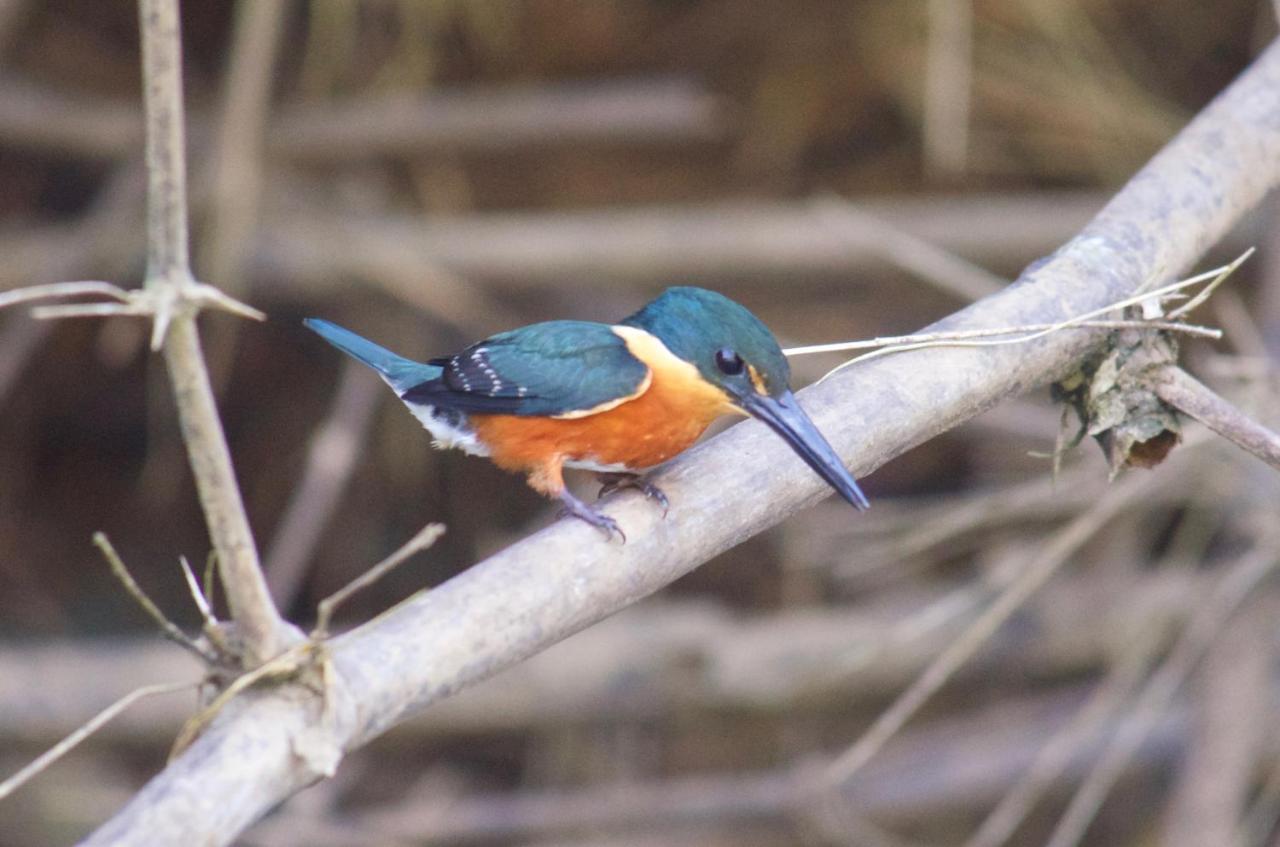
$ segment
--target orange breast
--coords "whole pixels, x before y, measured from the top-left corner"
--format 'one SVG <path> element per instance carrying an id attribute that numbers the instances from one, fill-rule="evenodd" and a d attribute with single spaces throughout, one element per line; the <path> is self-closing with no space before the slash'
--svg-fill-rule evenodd
<path id="1" fill-rule="evenodd" d="M 660 464 L 692 445 L 714 419 L 727 412 L 735 411 L 723 393 L 698 377 L 695 368 L 675 358 L 663 348 L 657 350 L 645 339 L 628 339 L 628 347 L 651 368 L 652 378 L 648 389 L 635 398 L 600 413 L 564 418 L 525 417 L 504 415 L 471 415 L 470 422 L 479 439 L 489 448 L 491 459 L 502 468 L 535 473 L 530 482 L 540 489 L 555 488 L 559 478 L 558 467 L 563 461 L 588 461 L 605 465 L 619 464 L 637 470 Z"/>

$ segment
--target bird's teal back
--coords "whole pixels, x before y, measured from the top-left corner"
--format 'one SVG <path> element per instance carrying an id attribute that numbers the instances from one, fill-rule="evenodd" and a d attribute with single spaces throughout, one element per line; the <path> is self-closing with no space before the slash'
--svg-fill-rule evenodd
<path id="1" fill-rule="evenodd" d="M 402 394 L 405 400 L 437 405 L 444 404 L 468 413 L 510 414 L 524 416 L 557 416 L 591 409 L 636 392 L 648 373 L 647 367 L 630 353 L 624 341 L 608 325 L 587 321 L 562 320 L 539 323 L 500 333 L 471 346 L 449 358 L 431 360 L 445 369 L 441 379 L 419 385 Z"/>

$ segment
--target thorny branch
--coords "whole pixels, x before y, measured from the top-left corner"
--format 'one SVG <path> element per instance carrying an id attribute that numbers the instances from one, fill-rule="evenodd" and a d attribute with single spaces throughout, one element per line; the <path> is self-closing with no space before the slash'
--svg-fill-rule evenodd
<path id="1" fill-rule="evenodd" d="M 155 299 L 153 344 L 161 343 L 177 404 L 180 422 L 231 612 L 244 648 L 243 661 L 249 669 L 262 664 L 300 636 L 281 618 L 271 599 L 260 566 L 256 546 L 247 519 L 201 351 L 195 316 L 201 303 L 197 292 L 213 287 L 201 287 L 192 276 L 189 263 L 179 20 L 176 0 L 140 0 L 147 127 L 148 215 L 148 262 L 145 288 Z"/>
<path id="2" fill-rule="evenodd" d="M 194 279 L 189 265 L 186 182 L 178 9 L 176 0 L 140 0 L 147 155 L 147 274 L 142 290 L 126 290 L 101 281 L 58 283 L 16 290 L 0 296 L 0 308 L 39 299 L 93 295 L 109 297 L 112 301 L 39 307 L 36 317 L 51 318 L 121 315 L 147 316 L 153 320 L 152 349 L 163 351 L 175 397 L 182 432 L 240 644 L 243 665 L 256 667 L 302 636 L 282 619 L 271 600 L 241 498 L 202 353 L 196 318 L 203 308 L 217 308 L 260 320 L 263 314 Z"/>

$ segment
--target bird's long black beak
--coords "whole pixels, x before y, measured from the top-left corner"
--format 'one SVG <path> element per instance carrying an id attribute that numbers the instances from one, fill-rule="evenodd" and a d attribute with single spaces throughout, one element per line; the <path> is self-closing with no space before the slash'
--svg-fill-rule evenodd
<path id="1" fill-rule="evenodd" d="M 766 424 L 785 440 L 806 463 L 848 502 L 860 510 L 869 509 L 869 502 L 833 449 L 798 403 L 790 390 L 777 397 L 750 392 L 738 398 L 743 409 Z"/>

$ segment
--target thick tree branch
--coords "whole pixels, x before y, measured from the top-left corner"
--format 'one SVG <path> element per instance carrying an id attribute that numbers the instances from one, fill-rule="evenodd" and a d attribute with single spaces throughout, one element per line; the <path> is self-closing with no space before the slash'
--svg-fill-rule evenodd
<path id="1" fill-rule="evenodd" d="M 233 704 L 210 729 L 89 840 L 88 844 L 225 843 L 285 797 L 322 776 L 332 750 L 352 750 L 428 705 L 501 670 L 662 587 L 714 556 L 830 493 L 767 429 L 749 421 L 681 457 L 657 478 L 673 503 L 666 520 L 641 497 L 626 493 L 610 500 L 606 509 L 627 530 L 628 545 L 609 544 L 580 522 L 560 522 L 508 548 L 428 593 L 419 594 L 358 630 L 327 643 L 333 677 L 323 715 L 315 694 L 293 687 L 251 693 Z M 932 330 L 1061 321 L 1182 273 L 1280 177 L 1280 46 L 1273 45 L 1116 196 L 1082 233 L 1007 289 L 932 326 Z M 1008 397 L 1063 375 L 1105 337 L 1099 330 L 1072 330 L 1014 349 L 937 349 L 890 357 L 843 372 L 802 394 L 807 409 L 851 467 L 863 476 L 884 462 Z"/>

